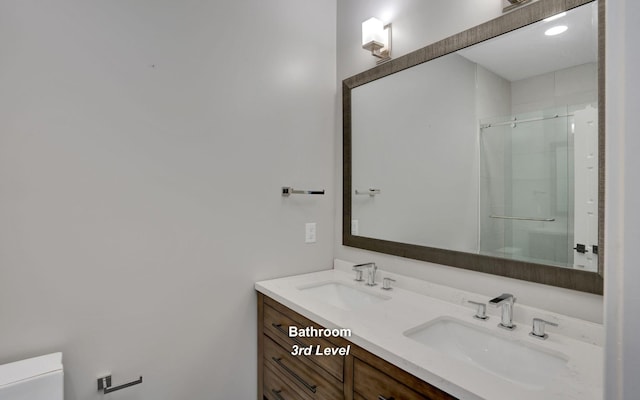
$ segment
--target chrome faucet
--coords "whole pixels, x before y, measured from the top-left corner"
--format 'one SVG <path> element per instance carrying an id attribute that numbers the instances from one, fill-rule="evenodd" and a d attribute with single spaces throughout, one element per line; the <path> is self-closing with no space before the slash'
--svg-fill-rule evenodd
<path id="1" fill-rule="evenodd" d="M 505 293 L 489 301 L 489 304 L 496 307 L 501 306 L 501 322 L 497 325 L 501 328 L 509 330 L 513 330 L 516 326 L 513 322 L 513 306 L 516 299 L 512 294 Z"/>
<path id="2" fill-rule="evenodd" d="M 367 262 L 369 263 L 365 263 L 354 265 L 353 268 L 354 271 L 361 271 L 365 268 L 368 268 L 366 285 L 370 286 L 374 286 L 376 285 L 375 280 L 375 276 L 377 269 L 377 265 L 373 262 Z"/>

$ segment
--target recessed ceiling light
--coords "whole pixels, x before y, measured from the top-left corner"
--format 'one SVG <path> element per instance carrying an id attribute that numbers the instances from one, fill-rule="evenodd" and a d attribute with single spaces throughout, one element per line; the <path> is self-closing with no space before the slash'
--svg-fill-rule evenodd
<path id="1" fill-rule="evenodd" d="M 561 26 L 556 26 L 549 29 L 545 32 L 545 35 L 550 36 L 552 36 L 560 34 L 564 32 L 568 29 L 568 27 L 563 25 L 559 25 Z"/>
<path id="2" fill-rule="evenodd" d="M 542 21 L 549 22 L 558 19 L 562 17 L 566 16 L 567 13 L 566 12 L 562 12 L 562 13 L 557 14 L 547 18 Z"/>

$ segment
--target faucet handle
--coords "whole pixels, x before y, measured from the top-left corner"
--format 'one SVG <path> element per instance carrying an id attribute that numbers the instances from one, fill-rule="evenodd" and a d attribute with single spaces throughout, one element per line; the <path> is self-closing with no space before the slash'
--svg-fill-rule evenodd
<path id="1" fill-rule="evenodd" d="M 528 334 L 531 336 L 541 340 L 545 340 L 549 337 L 545 332 L 545 327 L 547 324 L 553 326 L 558 327 L 558 324 L 538 318 L 533 318 L 533 322 L 532 331 Z"/>
<path id="2" fill-rule="evenodd" d="M 359 268 L 355 268 L 354 266 L 353 271 L 357 272 L 356 273 L 356 277 L 354 280 L 359 282 L 364 281 L 363 276 L 363 270 Z"/>
<path id="3" fill-rule="evenodd" d="M 477 306 L 476 315 L 475 313 L 474 318 L 482 320 L 486 320 L 489 318 L 486 314 L 486 305 L 485 303 L 477 302 L 469 300 L 468 303 L 473 304 Z"/>
<path id="4" fill-rule="evenodd" d="M 384 277 L 383 280 L 383 285 L 382 289 L 387 290 L 392 290 L 391 282 L 396 282 L 396 280 L 389 277 Z"/>

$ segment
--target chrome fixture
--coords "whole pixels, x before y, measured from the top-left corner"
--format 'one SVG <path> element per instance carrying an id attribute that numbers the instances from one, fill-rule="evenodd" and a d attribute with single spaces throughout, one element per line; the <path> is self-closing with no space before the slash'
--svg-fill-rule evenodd
<path id="1" fill-rule="evenodd" d="M 503 329 L 512 330 L 517 326 L 513 323 L 513 306 L 516 299 L 512 294 L 505 293 L 489 301 L 489 304 L 496 307 L 501 306 L 501 322 L 497 325 Z"/>
<path id="2" fill-rule="evenodd" d="M 355 266 L 352 268 L 354 269 L 352 270 L 356 272 L 356 278 L 353 280 L 360 282 L 364 281 L 363 276 L 363 267 Z"/>
<path id="3" fill-rule="evenodd" d="M 117 386 L 112 386 L 112 375 L 107 376 L 101 377 L 97 379 L 97 385 L 98 391 L 103 391 L 103 394 L 107 394 L 123 389 L 136 385 L 141 384 L 143 379 L 141 375 L 138 380 L 133 381 Z"/>
<path id="4" fill-rule="evenodd" d="M 530 2 L 532 1 L 530 0 L 506 0 L 502 1 L 507 5 L 503 8 L 503 12 L 506 12 L 512 10 Z"/>
<path id="5" fill-rule="evenodd" d="M 490 218 L 501 219 L 517 220 L 528 221 L 550 222 L 556 221 L 555 220 L 555 218 L 546 218 L 526 217 L 508 216 L 496 215 L 490 215 Z"/>
<path id="6" fill-rule="evenodd" d="M 472 301 L 469 300 L 468 303 L 472 304 L 477 306 L 476 312 L 474 316 L 474 318 L 481 320 L 486 320 L 489 318 L 486 314 L 486 304 L 484 303 Z"/>
<path id="7" fill-rule="evenodd" d="M 375 276 L 377 269 L 377 265 L 373 262 L 367 262 L 369 263 L 364 263 L 355 265 L 353 266 L 353 270 L 362 270 L 366 268 L 367 268 L 367 278 L 366 285 L 369 286 L 374 286 L 376 285 L 375 280 Z"/>
<path id="8" fill-rule="evenodd" d="M 291 195 L 292 194 L 302 194 L 319 195 L 323 195 L 325 194 L 325 190 L 301 190 L 295 189 L 291 187 L 282 187 L 282 192 L 281 192 L 283 197 L 287 197 Z"/>
<path id="9" fill-rule="evenodd" d="M 376 285 L 375 281 L 375 277 L 377 269 L 377 267 L 374 263 L 368 270 L 367 280 L 366 285 L 370 286 L 374 286 Z"/>
<path id="10" fill-rule="evenodd" d="M 370 195 L 368 196 L 373 197 L 376 195 L 381 193 L 381 191 L 380 189 L 370 188 L 367 190 L 360 190 L 356 189 L 355 192 L 356 195 Z"/>
<path id="11" fill-rule="evenodd" d="M 387 290 L 392 290 L 391 282 L 396 282 L 396 280 L 389 277 L 384 277 L 383 280 L 383 285 L 382 289 Z"/>
<path id="12" fill-rule="evenodd" d="M 391 23 L 385 24 L 376 18 L 373 17 L 362 23 L 362 48 L 371 52 L 372 56 L 379 58 L 376 64 L 380 64 L 391 59 L 391 46 L 392 34 Z"/>
<path id="13" fill-rule="evenodd" d="M 538 318 L 534 318 L 533 321 L 532 331 L 528 334 L 531 336 L 541 340 L 545 340 L 548 338 L 548 334 L 545 333 L 545 326 L 548 325 L 558 327 L 558 324 L 551 322 Z"/>
<path id="14" fill-rule="evenodd" d="M 500 122 L 480 124 L 480 128 L 483 129 L 500 126 L 504 126 L 508 125 L 515 128 L 518 124 L 522 123 L 535 122 L 564 117 L 573 117 L 575 114 L 567 114 L 559 115 L 561 114 L 556 114 L 552 116 L 542 117 L 537 117 L 525 119 L 518 120 L 516 116 L 511 120 Z"/>

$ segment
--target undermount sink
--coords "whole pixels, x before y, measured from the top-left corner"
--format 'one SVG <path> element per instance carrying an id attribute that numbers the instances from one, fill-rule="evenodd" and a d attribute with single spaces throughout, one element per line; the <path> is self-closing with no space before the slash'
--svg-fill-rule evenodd
<path id="1" fill-rule="evenodd" d="M 369 292 L 343 283 L 333 281 L 331 282 L 326 282 L 309 286 L 299 287 L 298 289 L 326 303 L 345 310 L 350 310 L 378 303 L 389 299 L 389 297 L 379 294 L 374 294 Z"/>
<path id="2" fill-rule="evenodd" d="M 405 336 L 456 359 L 468 363 L 507 380 L 533 390 L 543 389 L 558 373 L 564 369 L 568 361 L 567 357 L 561 354 L 546 350 L 534 345 L 498 336 L 489 330 L 451 318 L 442 317 L 403 332 Z"/>

